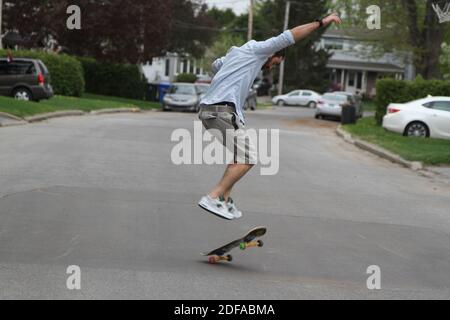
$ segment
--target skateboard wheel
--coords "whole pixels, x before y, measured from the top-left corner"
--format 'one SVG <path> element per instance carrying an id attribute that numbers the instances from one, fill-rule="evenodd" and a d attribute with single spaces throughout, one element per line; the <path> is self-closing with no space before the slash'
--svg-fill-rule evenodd
<path id="1" fill-rule="evenodd" d="M 260 248 L 264 246 L 264 242 L 261 240 L 259 240 L 258 243 L 258 247 L 260 247 Z"/>
<path id="2" fill-rule="evenodd" d="M 233 257 L 230 255 L 227 256 L 227 261 L 230 262 L 234 261 L 233 260 Z"/>
<path id="3" fill-rule="evenodd" d="M 215 257 L 209 257 L 208 262 L 211 264 L 216 264 L 216 261 Z"/>
<path id="4" fill-rule="evenodd" d="M 241 243 L 240 246 L 241 251 L 242 250 L 246 250 L 247 246 L 246 243 Z"/>

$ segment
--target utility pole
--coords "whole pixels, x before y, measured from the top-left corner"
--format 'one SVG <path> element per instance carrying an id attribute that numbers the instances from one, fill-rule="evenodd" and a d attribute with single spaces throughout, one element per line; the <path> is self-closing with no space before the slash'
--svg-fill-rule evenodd
<path id="1" fill-rule="evenodd" d="M 254 0 L 250 0 L 249 10 L 248 25 L 248 41 L 252 40 L 253 36 L 253 29 L 254 11 Z"/>
<path id="2" fill-rule="evenodd" d="M 278 94 L 282 96 L 284 84 L 285 62 L 285 59 L 284 59 L 281 64 L 280 67 L 280 74 L 278 88 Z M 286 5 L 285 18 L 283 31 L 287 30 L 289 25 L 290 8 L 291 2 L 287 0 Z"/>
<path id="3" fill-rule="evenodd" d="M 3 7 L 3 0 L 0 0 L 0 49 L 3 49 L 3 45 L 2 40 L 3 39 L 2 32 L 2 17 L 3 9 L 2 11 Z"/>

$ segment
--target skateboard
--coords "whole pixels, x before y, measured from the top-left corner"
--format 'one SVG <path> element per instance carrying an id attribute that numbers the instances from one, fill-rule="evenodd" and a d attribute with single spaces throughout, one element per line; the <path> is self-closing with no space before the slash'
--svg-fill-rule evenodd
<path id="1" fill-rule="evenodd" d="M 257 239 L 263 237 L 267 231 L 267 227 L 259 227 L 254 229 L 249 232 L 242 238 L 236 240 L 226 245 L 212 251 L 208 253 L 202 253 L 203 256 L 209 257 L 208 262 L 211 264 L 215 264 L 222 261 L 231 262 L 233 261 L 233 257 L 230 255 L 225 255 L 238 247 L 242 250 L 246 250 L 248 248 L 252 248 L 263 247 L 264 245 L 263 241 Z"/>

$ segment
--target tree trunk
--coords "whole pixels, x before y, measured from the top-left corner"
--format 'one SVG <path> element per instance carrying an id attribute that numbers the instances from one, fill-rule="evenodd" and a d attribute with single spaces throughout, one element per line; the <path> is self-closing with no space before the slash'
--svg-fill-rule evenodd
<path id="1" fill-rule="evenodd" d="M 439 61 L 442 51 L 441 47 L 444 39 L 444 27 L 439 22 L 432 7 L 433 1 L 431 0 L 427 0 L 425 16 L 423 29 L 421 31 L 418 24 L 418 10 L 416 0 L 403 0 L 402 4 L 407 13 L 410 38 L 410 42 L 414 49 L 414 62 L 417 72 L 425 79 L 441 78 L 439 66 Z"/>

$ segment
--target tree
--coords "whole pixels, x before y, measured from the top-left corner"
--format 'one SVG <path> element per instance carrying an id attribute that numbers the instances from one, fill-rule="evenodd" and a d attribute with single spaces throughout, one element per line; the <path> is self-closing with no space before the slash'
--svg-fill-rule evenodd
<path id="1" fill-rule="evenodd" d="M 98 59 L 117 62 L 128 62 L 133 63 L 146 61 L 169 50 L 197 55 L 201 55 L 205 43 L 210 43 L 211 33 L 199 28 L 208 28 L 213 24 L 206 15 L 206 7 L 198 5 L 189 0 L 135 0 L 131 2 L 126 0 L 11 0 L 6 3 L 4 10 L 6 29 L 19 31 L 23 36 L 27 36 L 31 39 L 29 43 L 29 47 L 43 47 L 47 44 L 49 39 L 54 39 L 67 53 L 85 56 L 92 56 Z M 78 5 L 82 12 L 81 16 L 82 30 L 68 30 L 66 24 L 68 16 L 66 12 L 68 5 Z M 193 31 L 185 28 L 182 23 L 193 25 L 198 28 Z"/>
<path id="2" fill-rule="evenodd" d="M 416 68 L 417 73 L 425 79 L 440 78 L 441 74 L 439 66 L 439 59 L 442 53 L 442 44 L 445 38 L 449 33 L 449 28 L 448 24 L 440 24 L 432 6 L 432 5 L 443 1 L 433 0 L 403 0 L 399 1 L 383 0 L 343 0 L 339 2 L 338 9 L 347 17 L 352 17 L 346 21 L 353 35 L 365 40 L 373 41 L 374 46 L 379 49 L 383 52 L 389 51 L 412 52 L 412 61 Z M 382 29 L 369 31 L 366 26 L 366 21 L 367 17 L 366 8 L 370 5 L 378 5 L 382 10 Z M 379 52 L 379 50 L 374 50 L 374 52 Z"/>
<path id="3" fill-rule="evenodd" d="M 285 82 L 287 90 L 302 88 L 307 88 L 321 92 L 328 90 L 327 70 L 326 66 L 330 55 L 327 51 L 317 48 L 316 44 L 326 30 L 322 29 L 288 49 L 287 54 L 286 63 Z M 272 1 L 266 0 L 259 5 L 256 13 L 259 15 L 261 30 L 258 32 L 265 38 L 279 34 L 282 30 L 285 13 L 285 8 L 286 2 L 283 0 L 276 0 Z M 328 10 L 328 0 L 312 0 L 308 1 L 300 0 L 291 1 L 291 9 L 289 19 L 289 28 L 312 22 L 318 17 L 322 17 L 326 15 Z M 278 26 L 276 31 L 274 26 Z"/>

